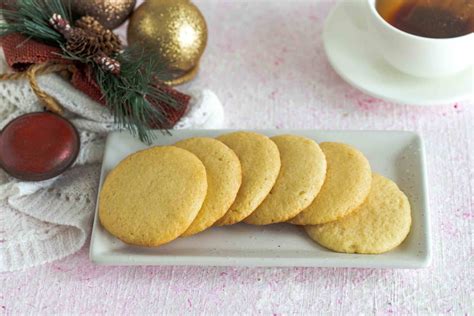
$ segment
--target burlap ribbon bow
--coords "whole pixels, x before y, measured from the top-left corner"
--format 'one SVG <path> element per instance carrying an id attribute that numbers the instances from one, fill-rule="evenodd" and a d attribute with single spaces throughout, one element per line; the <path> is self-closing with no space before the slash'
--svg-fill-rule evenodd
<path id="1" fill-rule="evenodd" d="M 75 88 L 81 91 L 100 104 L 105 105 L 105 100 L 91 70 L 87 65 L 75 63 L 72 61 L 61 57 L 61 49 L 57 47 L 49 45 L 27 38 L 23 35 L 14 33 L 2 37 L 0 41 L 3 48 L 7 64 L 17 73 L 0 75 L 0 80 L 29 79 L 33 90 L 43 102 L 55 112 L 61 112 L 60 106 L 54 104 L 55 100 L 43 92 L 38 86 L 35 79 L 36 75 L 54 72 L 58 72 L 64 74 Z M 189 96 L 167 86 L 161 86 L 158 88 L 163 90 L 171 97 L 185 106 L 175 109 L 164 103 L 158 102 L 152 105 L 166 113 L 170 126 L 163 126 L 170 129 L 185 113 L 190 100 Z"/>

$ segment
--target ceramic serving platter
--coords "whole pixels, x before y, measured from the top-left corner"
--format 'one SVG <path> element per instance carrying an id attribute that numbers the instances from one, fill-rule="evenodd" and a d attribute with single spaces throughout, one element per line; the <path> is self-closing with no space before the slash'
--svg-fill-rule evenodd
<path id="1" fill-rule="evenodd" d="M 200 234 L 186 238 L 181 238 L 158 248 L 146 248 L 127 245 L 110 235 L 100 224 L 96 212 L 93 227 L 90 251 L 90 259 L 98 264 L 117 265 L 189 265 L 212 266 L 287 266 L 310 267 L 354 267 L 377 268 L 420 268 L 428 266 L 431 260 L 430 232 L 424 150 L 422 139 L 416 133 L 391 131 L 328 131 L 306 130 L 261 130 L 257 132 L 270 136 L 289 133 L 309 137 L 319 142 L 328 141 L 342 142 L 353 145 L 362 151 L 370 161 L 373 171 L 393 179 L 407 195 L 412 207 L 413 226 L 409 235 L 402 245 L 388 253 L 377 255 L 343 254 L 330 251 L 316 244 L 307 236 L 302 228 L 288 224 L 280 224 L 265 226 L 251 226 L 243 223 L 232 226 L 212 228 Z M 148 147 L 125 132 L 109 134 L 107 141 L 100 178 L 100 188 L 107 174 L 126 156 Z M 157 137 L 153 145 L 168 145 L 185 138 L 200 136 L 214 137 L 230 131 L 226 130 L 178 130 L 167 136 L 157 131 Z"/>

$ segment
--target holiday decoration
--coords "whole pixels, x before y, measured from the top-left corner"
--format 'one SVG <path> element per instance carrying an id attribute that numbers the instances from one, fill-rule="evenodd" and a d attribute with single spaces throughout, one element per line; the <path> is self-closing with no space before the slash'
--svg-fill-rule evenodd
<path id="1" fill-rule="evenodd" d="M 71 7 L 74 15 L 81 16 L 93 16 L 100 24 L 109 29 L 112 29 L 117 27 L 123 23 L 131 13 L 136 4 L 136 0 L 84 0 L 78 1 L 70 0 Z"/>
<path id="2" fill-rule="evenodd" d="M 19 179 L 29 181 L 34 181 L 45 180 L 56 176 L 60 174 L 73 164 L 79 152 L 79 136 L 75 128 L 70 122 L 58 115 L 48 112 L 37 112 L 27 114 L 19 117 L 7 124 L 0 135 L 0 166 L 9 174 Z"/>
<path id="3" fill-rule="evenodd" d="M 182 94 L 165 85 L 160 79 L 164 66 L 161 61 L 141 47 L 131 46 L 124 48 L 117 37 L 93 16 L 83 16 L 73 23 L 69 8 L 64 5 L 63 0 L 17 0 L 16 10 L 4 9 L 0 10 L 6 21 L 0 23 L 0 36 L 7 63 L 20 73 L 0 75 L 0 80 L 9 80 L 25 78 L 29 80 L 33 90 L 48 109 L 61 114 L 61 107 L 56 101 L 41 90 L 36 81 L 36 75 L 54 72 L 60 72 L 70 77 L 72 84 L 95 100 L 105 105 L 113 112 L 117 124 L 128 129 L 145 142 L 149 142 L 153 134 L 148 131 L 152 128 L 171 128 L 186 110 L 190 97 Z"/>
<path id="4" fill-rule="evenodd" d="M 72 27 L 67 20 L 57 14 L 53 14 L 49 22 L 53 28 L 63 35 L 66 40 L 66 44 L 65 48 L 68 53 L 72 55 L 87 60 L 92 60 L 101 67 L 104 71 L 108 71 L 116 75 L 120 74 L 120 63 L 116 60 L 110 57 L 119 53 L 122 48 L 119 38 L 111 31 L 106 29 L 92 17 L 88 16 L 82 18 L 76 22 L 76 27 Z"/>
<path id="5" fill-rule="evenodd" d="M 110 57 L 119 53 L 122 47 L 121 43 L 118 37 L 109 30 L 104 28 L 101 24 L 92 17 L 88 16 L 82 18 L 76 22 L 76 27 L 72 27 L 63 17 L 55 13 L 49 21 L 52 27 L 64 36 L 66 40 L 65 50 L 71 55 L 88 60 L 92 60 L 104 70 L 112 73 L 116 75 L 120 74 L 120 63 L 116 60 Z"/>
<path id="6" fill-rule="evenodd" d="M 6 9 L 13 9 L 15 8 L 16 0 L 3 0 L 0 5 L 0 8 L 2 8 L 2 7 Z"/>
<path id="7" fill-rule="evenodd" d="M 165 68 L 159 76 L 159 78 L 173 85 L 179 84 L 189 80 L 197 73 L 197 69 L 200 58 L 203 53 L 207 43 L 207 28 L 205 20 L 198 8 L 188 0 L 150 0 L 143 3 L 131 16 L 127 36 L 129 44 L 134 45 L 142 45 L 161 62 Z"/>

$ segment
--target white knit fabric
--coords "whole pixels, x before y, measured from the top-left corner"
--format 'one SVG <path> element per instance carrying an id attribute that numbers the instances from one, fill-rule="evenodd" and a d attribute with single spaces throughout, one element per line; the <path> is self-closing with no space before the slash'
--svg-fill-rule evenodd
<path id="1" fill-rule="evenodd" d="M 106 133 L 115 129 L 112 116 L 106 108 L 94 102 L 56 75 L 47 75 L 39 78 L 39 83 L 42 88 L 57 99 L 66 108 L 66 115 L 79 130 L 81 141 L 81 150 L 76 162 L 72 168 L 59 177 L 41 182 L 21 182 L 10 177 L 0 169 L 0 271 L 10 271 L 30 267 L 62 258 L 75 252 L 81 248 L 89 236 L 97 191 L 100 166 Z M 221 128 L 223 123 L 223 111 L 220 102 L 211 90 L 187 92 L 192 96 L 190 108 L 184 117 L 177 123 L 176 128 Z M 43 109 L 26 81 L 9 82 L 0 82 L 0 129 L 13 119 L 23 114 Z M 1 52 L 0 61 L 0 72 L 7 72 L 8 68 Z"/>

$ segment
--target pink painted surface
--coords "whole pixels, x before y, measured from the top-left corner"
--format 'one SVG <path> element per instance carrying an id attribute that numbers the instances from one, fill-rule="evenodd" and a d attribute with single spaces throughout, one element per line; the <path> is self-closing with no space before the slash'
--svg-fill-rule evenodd
<path id="1" fill-rule="evenodd" d="M 200 75 L 190 86 L 198 88 L 206 87 L 215 91 L 224 103 L 229 128 L 295 128 L 416 130 L 422 134 L 426 142 L 433 232 L 433 265 L 424 270 L 404 270 L 284 268 L 146 267 L 113 267 L 97 266 L 89 262 L 87 246 L 78 253 L 63 260 L 22 272 L 2 274 L 0 278 L 0 314 L 43 313 L 172 314 L 250 314 L 371 313 L 382 314 L 437 313 L 467 314 L 474 313 L 472 302 L 474 290 L 473 248 L 474 194 L 474 101 L 462 102 L 439 107 L 421 108 L 397 105 L 372 98 L 352 88 L 338 77 L 327 62 L 322 48 L 321 33 L 324 20 L 334 1 L 224 1 L 196 0 L 207 19 L 210 32 L 208 49 L 203 59 Z"/>

